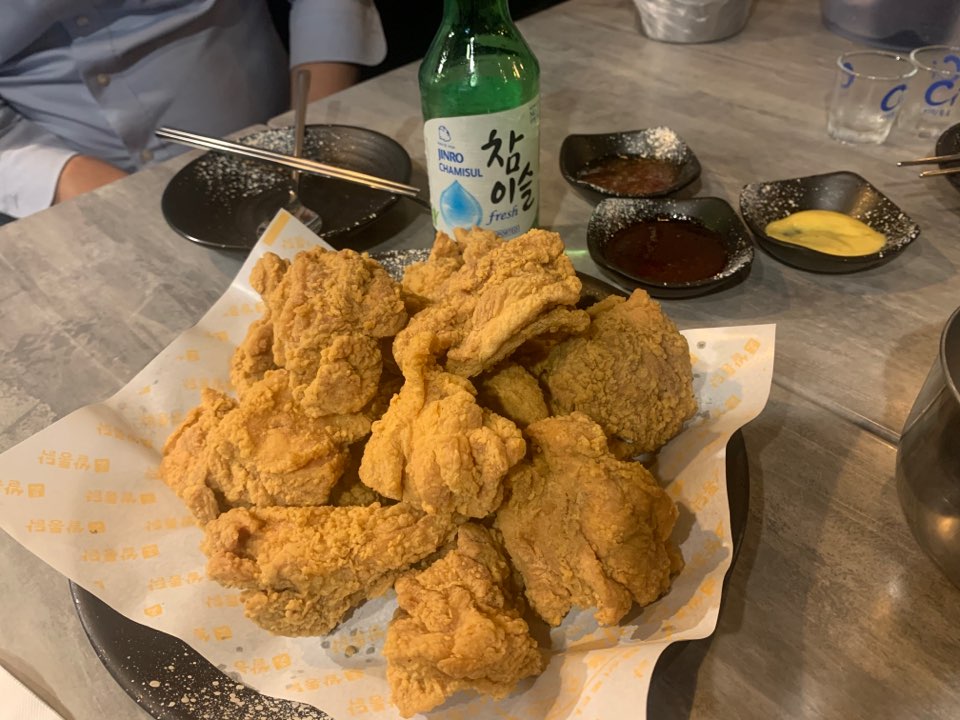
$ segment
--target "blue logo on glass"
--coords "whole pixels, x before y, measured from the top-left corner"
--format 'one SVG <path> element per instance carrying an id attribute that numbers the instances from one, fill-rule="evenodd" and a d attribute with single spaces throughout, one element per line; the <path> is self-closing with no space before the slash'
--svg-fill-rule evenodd
<path id="1" fill-rule="evenodd" d="M 482 206 L 475 197 L 460 185 L 459 181 L 454 181 L 440 194 L 440 212 L 445 223 L 451 227 L 462 227 L 469 228 L 480 224 L 482 217 Z"/>
<path id="2" fill-rule="evenodd" d="M 439 139 L 443 142 L 449 142 L 451 139 L 451 135 L 447 127 L 441 124 L 438 129 L 438 133 Z"/>

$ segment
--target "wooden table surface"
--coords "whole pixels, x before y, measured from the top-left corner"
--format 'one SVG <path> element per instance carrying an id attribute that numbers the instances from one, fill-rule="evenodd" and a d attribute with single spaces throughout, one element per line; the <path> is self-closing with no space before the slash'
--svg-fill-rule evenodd
<path id="1" fill-rule="evenodd" d="M 790 269 L 758 251 L 750 276 L 733 289 L 702 298 L 663 303 L 681 327 L 777 323 L 777 352 L 773 391 L 765 412 L 744 430 L 751 471 L 750 518 L 742 552 L 730 576 L 719 625 L 711 642 L 695 646 L 655 674 L 649 705 L 651 718 L 956 718 L 960 713 L 960 591 L 948 583 L 914 543 L 895 496 L 894 465 L 898 433 L 937 351 L 940 329 L 960 300 L 959 194 L 944 180 L 918 180 L 915 169 L 898 169 L 895 161 L 929 153 L 933 144 L 895 133 L 884 146 L 843 146 L 825 133 L 825 104 L 837 55 L 854 44 L 822 29 L 815 4 L 796 0 L 758 0 L 745 31 L 726 41 L 701 46 L 652 42 L 640 34 L 633 6 L 620 0 L 572 0 L 522 21 L 521 28 L 542 64 L 541 225 L 560 231 L 578 268 L 599 274 L 585 250 L 585 229 L 592 207 L 566 184 L 558 170 L 558 150 L 565 135 L 670 125 L 691 145 L 704 167 L 698 193 L 737 202 L 743 184 L 847 169 L 865 176 L 923 228 L 919 240 L 888 265 L 855 275 L 823 276 Z M 193 246 L 167 227 L 158 202 L 167 181 L 195 152 L 63 205 L 0 228 L 0 451 L 79 407 L 109 396 L 204 313 L 234 277 L 243 255 Z M 146 718 L 97 661 L 75 618 L 64 578 L 0 533 L 0 660 L 67 718 Z M 414 66 L 405 66 L 310 107 L 308 120 L 370 127 L 396 138 L 414 158 L 416 182 L 424 183 L 422 127 Z M 402 201 L 375 226 L 348 241 L 354 247 L 381 249 L 429 245 L 433 236 L 427 220 L 415 207 Z"/>

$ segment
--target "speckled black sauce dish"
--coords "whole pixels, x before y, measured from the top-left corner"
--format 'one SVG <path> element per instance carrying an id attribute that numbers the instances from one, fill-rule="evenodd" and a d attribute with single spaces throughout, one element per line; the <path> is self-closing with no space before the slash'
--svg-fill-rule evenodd
<path id="1" fill-rule="evenodd" d="M 566 137 L 561 145 L 559 163 L 562 176 L 587 199 L 595 203 L 605 198 L 618 197 L 665 197 L 678 192 L 698 179 L 701 173 L 701 167 L 698 159 L 688 145 L 671 129 L 664 126 L 637 130 L 596 134 L 573 134 Z M 674 182 L 660 191 L 638 195 L 621 194 L 580 179 L 580 175 L 584 169 L 606 158 L 627 157 L 661 160 L 677 166 L 678 174 Z"/>
<path id="2" fill-rule="evenodd" d="M 960 154 L 960 124 L 955 124 L 944 131 L 937 140 L 934 154 L 938 156 Z M 960 173 L 943 176 L 953 187 L 960 191 Z M 941 169 L 954 168 L 960 168 L 960 161 L 941 163 L 938 164 Z"/>
<path id="3" fill-rule="evenodd" d="M 694 297 L 721 291 L 739 283 L 748 275 L 754 254 L 750 233 L 729 203 L 719 198 L 705 197 L 685 200 L 661 199 L 607 199 L 598 204 L 591 216 L 587 230 L 587 248 L 592 258 L 604 272 L 621 285 L 644 289 L 654 298 L 673 299 Z M 651 220 L 692 222 L 718 234 L 726 253 L 726 263 L 718 273 L 704 279 L 682 282 L 659 282 L 632 274 L 628 269 L 618 265 L 608 253 L 608 245 L 618 232 L 639 222 Z"/>
<path id="4" fill-rule="evenodd" d="M 279 166 L 209 151 L 185 166 L 168 183 L 161 200 L 161 209 L 169 225 L 186 239 L 199 244 L 224 249 L 250 249 L 257 243 L 259 227 L 271 219 L 287 201 L 291 180 L 290 170 Z M 412 170 L 411 158 L 404 148 L 386 135 L 364 128 L 342 125 L 310 125 L 306 127 L 304 155 L 309 159 L 403 183 L 409 182 Z M 323 218 L 320 235 L 326 239 L 339 238 L 369 225 L 399 200 L 399 196 L 346 181 L 303 174 L 300 185 L 300 200 Z M 293 128 L 281 127 L 256 132 L 238 139 L 242 143 L 289 154 L 293 151 Z"/>
<path id="5" fill-rule="evenodd" d="M 921 234 L 919 226 L 888 198 L 857 173 L 843 171 L 832 173 L 746 185 L 740 193 L 740 211 L 761 248 L 771 256 L 787 265 L 812 272 L 837 274 L 863 271 L 889 262 Z M 777 240 L 767 235 L 764 230 L 769 223 L 803 210 L 829 210 L 851 215 L 886 237 L 886 243 L 877 253 L 848 257 L 829 254 Z"/>

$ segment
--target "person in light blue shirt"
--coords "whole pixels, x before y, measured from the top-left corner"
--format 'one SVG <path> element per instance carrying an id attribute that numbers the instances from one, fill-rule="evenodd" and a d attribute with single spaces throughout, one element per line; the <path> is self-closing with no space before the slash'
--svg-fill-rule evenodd
<path id="1" fill-rule="evenodd" d="M 102 185 L 184 149 L 155 138 L 154 129 L 165 125 L 219 137 L 282 112 L 288 106 L 290 70 L 303 66 L 311 71 L 311 100 L 336 91 L 356 82 L 359 65 L 375 65 L 383 60 L 387 45 L 373 0 L 290 0 L 290 56 L 280 42 L 265 0 L 0 0 L 0 212 L 19 218 Z"/>

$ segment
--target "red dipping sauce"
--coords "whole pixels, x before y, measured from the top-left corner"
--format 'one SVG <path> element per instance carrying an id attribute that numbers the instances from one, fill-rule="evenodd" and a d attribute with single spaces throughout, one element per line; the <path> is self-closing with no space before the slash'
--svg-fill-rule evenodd
<path id="1" fill-rule="evenodd" d="M 624 273 L 639 279 L 661 283 L 693 282 L 710 278 L 723 270 L 728 260 L 728 255 L 721 235 L 689 219 L 663 219 L 659 220 L 644 220 L 617 231 L 606 243 L 603 252 L 609 264 Z"/>
<path id="2" fill-rule="evenodd" d="M 617 156 L 609 156 L 601 159 L 587 166 L 578 174 L 577 179 L 586 182 L 613 193 L 629 196 L 643 196 L 661 193 L 671 188 L 678 181 L 681 171 L 680 165 L 663 160 L 652 158 Z"/>

